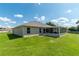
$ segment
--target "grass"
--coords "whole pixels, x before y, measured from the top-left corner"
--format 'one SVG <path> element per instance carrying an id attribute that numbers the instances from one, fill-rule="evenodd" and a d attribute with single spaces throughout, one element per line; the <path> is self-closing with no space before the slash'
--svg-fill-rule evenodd
<path id="1" fill-rule="evenodd" d="M 0 33 L 0 55 L 3 56 L 79 56 L 79 34 L 69 34 L 71 33 L 66 34 L 63 36 L 59 38 L 50 37 L 46 36 L 37 36 L 24 38 L 16 36 L 6 33 Z"/>

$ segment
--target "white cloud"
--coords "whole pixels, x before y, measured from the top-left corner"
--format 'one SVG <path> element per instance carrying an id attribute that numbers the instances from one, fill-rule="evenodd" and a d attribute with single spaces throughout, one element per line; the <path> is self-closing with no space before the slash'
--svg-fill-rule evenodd
<path id="1" fill-rule="evenodd" d="M 3 28 L 13 28 L 13 27 L 9 25 L 5 26 L 7 25 L 3 26 L 1 25 L 0 27 Z"/>
<path id="2" fill-rule="evenodd" d="M 14 28 L 12 26 L 8 25 L 9 26 L 4 26 L 7 28 Z"/>
<path id="3" fill-rule="evenodd" d="M 0 25 L 0 28 L 12 28 L 12 26 L 8 25 L 2 26 L 4 25 Z"/>
<path id="4" fill-rule="evenodd" d="M 33 17 L 36 19 L 38 19 L 38 17 Z"/>
<path id="5" fill-rule="evenodd" d="M 23 18 L 23 15 L 21 14 L 18 14 L 14 15 L 14 17 Z"/>
<path id="6" fill-rule="evenodd" d="M 51 22 L 55 23 L 59 22 L 55 19 L 51 20 Z"/>
<path id="7" fill-rule="evenodd" d="M 7 25 L 9 25 L 9 23 L 4 23 Z"/>
<path id="8" fill-rule="evenodd" d="M 40 17 L 35 17 L 33 18 L 37 20 L 35 21 L 40 21 Z"/>
<path id="9" fill-rule="evenodd" d="M 15 24 L 17 22 L 15 21 L 11 21 L 8 23 L 12 23 Z"/>
<path id="10" fill-rule="evenodd" d="M 40 21 L 42 20 L 38 17 L 34 17 L 34 18 L 36 21 Z"/>
<path id="11" fill-rule="evenodd" d="M 59 19 L 58 17 L 58 21 L 63 22 L 69 22 L 69 19 L 64 17 L 60 17 Z"/>
<path id="12" fill-rule="evenodd" d="M 0 17 L 0 21 L 5 22 L 12 23 L 16 23 L 16 21 L 12 21 L 12 20 L 6 17 Z"/>
<path id="13" fill-rule="evenodd" d="M 12 20 L 12 19 L 5 17 L 0 17 L 0 21 L 5 23 L 2 25 L 0 25 L 0 27 L 5 28 L 12 28 L 12 25 L 11 27 L 9 23 L 15 23 L 17 22 Z M 4 26 L 4 24 L 5 24 L 5 25 Z"/>
<path id="14" fill-rule="evenodd" d="M 40 6 L 42 4 L 40 3 L 34 3 L 34 6 Z"/>
<path id="15" fill-rule="evenodd" d="M 64 17 L 59 17 L 61 18 L 51 20 L 51 22 L 56 23 L 65 23 L 69 22 L 69 19 L 68 19 Z"/>
<path id="16" fill-rule="evenodd" d="M 24 23 L 28 23 L 28 21 L 23 21 Z"/>
<path id="17" fill-rule="evenodd" d="M 38 5 L 41 5 L 41 3 L 38 3 Z"/>
<path id="18" fill-rule="evenodd" d="M 0 24 L 0 28 L 3 28 L 2 24 L 1 26 Z"/>
<path id="19" fill-rule="evenodd" d="M 53 19 L 50 21 L 52 22 L 59 26 L 69 27 L 72 26 L 76 26 L 76 21 L 77 23 L 78 19 L 70 19 L 63 17 L 59 17 L 61 18 Z"/>
<path id="20" fill-rule="evenodd" d="M 41 16 L 40 19 L 40 20 L 44 21 L 45 20 L 45 16 Z"/>
<path id="21" fill-rule="evenodd" d="M 69 10 L 66 11 L 66 13 L 71 13 L 73 11 L 69 9 Z"/>
<path id="22" fill-rule="evenodd" d="M 46 17 L 45 16 L 42 16 L 38 17 L 33 17 L 38 21 L 44 21 Z"/>
<path id="23" fill-rule="evenodd" d="M 6 17 L 0 17 L 0 21 L 7 22 L 11 21 L 12 20 Z"/>

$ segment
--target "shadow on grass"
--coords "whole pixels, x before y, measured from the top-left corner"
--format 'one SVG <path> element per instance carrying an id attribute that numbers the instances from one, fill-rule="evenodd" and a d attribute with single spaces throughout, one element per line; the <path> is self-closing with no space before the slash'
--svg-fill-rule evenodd
<path id="1" fill-rule="evenodd" d="M 13 34 L 7 34 L 9 38 L 9 40 L 20 38 L 22 38 L 22 36 L 18 36 Z"/>

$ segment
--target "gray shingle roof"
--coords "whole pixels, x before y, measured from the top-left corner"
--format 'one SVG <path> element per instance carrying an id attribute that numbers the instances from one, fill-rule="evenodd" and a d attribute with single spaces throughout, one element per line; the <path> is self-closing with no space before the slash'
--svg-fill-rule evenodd
<path id="1" fill-rule="evenodd" d="M 31 21 L 31 22 L 26 23 L 22 25 L 19 26 L 21 26 L 32 27 L 43 27 L 50 28 L 55 27 L 57 26 L 52 26 L 44 24 L 40 22 L 35 21 Z M 17 27 L 19 27 L 18 25 Z"/>

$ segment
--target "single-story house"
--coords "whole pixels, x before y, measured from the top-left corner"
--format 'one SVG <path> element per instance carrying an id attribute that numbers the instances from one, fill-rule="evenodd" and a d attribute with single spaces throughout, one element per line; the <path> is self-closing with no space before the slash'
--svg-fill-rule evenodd
<path id="1" fill-rule="evenodd" d="M 41 35 L 54 36 L 60 36 L 61 34 L 66 32 L 66 29 L 62 30 L 60 27 L 47 25 L 40 22 L 35 21 L 31 21 L 31 22 L 26 23 L 22 25 L 17 26 L 13 28 L 13 34 L 25 37 L 32 36 Z"/>

